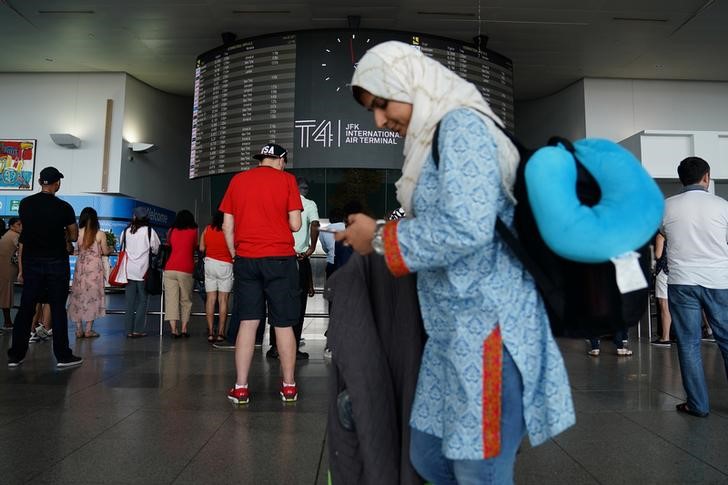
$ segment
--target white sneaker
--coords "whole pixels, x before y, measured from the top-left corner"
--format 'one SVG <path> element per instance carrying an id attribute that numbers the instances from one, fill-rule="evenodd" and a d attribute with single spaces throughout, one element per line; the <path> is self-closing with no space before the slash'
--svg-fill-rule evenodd
<path id="1" fill-rule="evenodd" d="M 331 349 L 327 347 L 327 348 L 324 349 L 324 351 L 323 355 L 324 359 L 331 360 L 332 358 L 332 354 Z"/>
<path id="2" fill-rule="evenodd" d="M 600 349 L 593 349 L 588 351 L 588 355 L 593 356 L 599 356 L 600 354 Z"/>
<path id="3" fill-rule="evenodd" d="M 48 338 L 52 336 L 52 329 L 46 330 L 42 325 L 38 327 L 37 326 L 35 333 L 36 337 L 40 340 L 44 341 L 48 339 Z"/>
<path id="4" fill-rule="evenodd" d="M 626 348 L 618 348 L 617 351 L 617 355 L 620 356 L 629 356 L 633 355 L 633 352 L 630 350 Z"/>
<path id="5" fill-rule="evenodd" d="M 43 339 L 35 333 L 32 333 L 29 340 L 29 344 L 36 343 L 42 341 Z"/>

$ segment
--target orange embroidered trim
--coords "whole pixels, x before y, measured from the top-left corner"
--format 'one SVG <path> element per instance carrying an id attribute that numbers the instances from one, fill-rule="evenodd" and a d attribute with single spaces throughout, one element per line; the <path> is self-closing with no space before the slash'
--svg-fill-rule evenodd
<path id="1" fill-rule="evenodd" d="M 410 273 L 410 271 L 403 259 L 398 242 L 397 233 L 397 225 L 399 221 L 388 221 L 384 227 L 383 234 L 384 254 L 387 265 L 393 275 L 398 277 L 406 275 Z"/>
<path id="2" fill-rule="evenodd" d="M 496 457 L 500 454 L 501 438 L 501 431 L 502 377 L 502 365 L 503 351 L 501 333 L 498 325 L 483 343 L 483 382 L 482 405 L 483 447 L 485 459 Z"/>

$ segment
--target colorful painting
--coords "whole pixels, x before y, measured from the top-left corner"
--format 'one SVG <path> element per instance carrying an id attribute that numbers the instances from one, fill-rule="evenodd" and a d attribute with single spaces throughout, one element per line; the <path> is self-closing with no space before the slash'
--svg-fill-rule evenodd
<path id="1" fill-rule="evenodd" d="M 19 140 L 0 140 L 0 190 L 11 190 L 28 191 L 32 190 L 34 176 L 36 139 L 31 139 Z"/>

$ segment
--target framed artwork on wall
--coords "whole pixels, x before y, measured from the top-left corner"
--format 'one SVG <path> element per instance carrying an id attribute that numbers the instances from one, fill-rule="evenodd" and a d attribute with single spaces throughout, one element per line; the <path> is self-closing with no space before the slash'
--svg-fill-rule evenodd
<path id="1" fill-rule="evenodd" d="M 35 156 L 37 139 L 0 139 L 0 190 L 9 190 L 28 191 L 33 190 L 35 163 Z"/>

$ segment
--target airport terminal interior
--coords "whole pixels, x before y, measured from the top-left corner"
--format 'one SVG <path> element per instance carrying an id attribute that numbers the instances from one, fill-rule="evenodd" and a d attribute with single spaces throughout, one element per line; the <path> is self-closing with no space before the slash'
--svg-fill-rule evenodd
<path id="1" fill-rule="evenodd" d="M 234 379 L 233 352 L 213 349 L 207 341 L 203 317 L 193 318 L 190 339 L 171 339 L 168 330 L 159 338 L 159 316 L 148 316 L 149 338 L 126 340 L 122 316 L 110 315 L 95 324 L 101 338 L 70 342 L 77 353 L 86 360 L 79 369 L 57 371 L 49 342 L 35 343 L 22 369 L 0 368 L 3 390 L 0 401 L 0 474 L 3 483 L 124 483 L 176 484 L 180 483 L 327 484 L 328 454 L 326 440 L 329 360 L 324 357 L 326 319 L 313 317 L 305 319 L 304 350 L 311 356 L 297 367 L 301 399 L 296 403 L 282 403 L 277 393 L 278 363 L 265 357 L 267 342 L 255 352 L 251 374 L 251 402 L 244 408 L 232 407 L 224 393 Z M 712 404 L 711 418 L 705 420 L 675 413 L 675 405 L 684 399 L 675 348 L 659 348 L 636 336 L 636 326 L 627 344 L 635 353 L 628 357 L 617 356 L 612 342 L 602 342 L 600 357 L 587 356 L 588 344 L 579 338 L 558 340 L 567 367 L 577 414 L 576 426 L 535 449 L 525 439 L 516 462 L 516 484 L 635 484 L 639 483 L 716 484 L 728 482 L 728 450 L 723 446 L 728 429 L 728 387 L 719 350 L 714 342 L 703 342 L 706 375 Z M 318 294 L 309 305 L 312 314 L 325 312 L 324 300 Z M 109 310 L 124 308 L 121 296 L 109 295 Z M 204 311 L 197 294 L 193 312 Z M 11 337 L 2 335 L 3 352 Z M 152 301 L 149 310 L 159 309 L 158 301 Z"/>
<path id="2" fill-rule="evenodd" d="M 288 0 L 284 2 L 196 0 L 65 0 L 2 0 L 0 10 L 0 218 L 9 223 L 24 198 L 38 192 L 40 171 L 52 165 L 65 175 L 58 196 L 72 205 L 77 217 L 84 207 L 94 208 L 112 249 L 107 272 L 120 252 L 120 235 L 140 207 L 163 240 L 178 211 L 188 209 L 201 229 L 209 224 L 233 177 L 256 166 L 260 148 L 271 141 L 287 149 L 287 171 L 305 179 L 322 222 L 355 200 L 365 212 L 381 218 L 400 208 L 395 184 L 402 173 L 404 141 L 399 133 L 382 129 L 352 97 L 351 79 L 363 55 L 373 46 L 392 39 L 406 43 L 471 82 L 505 127 L 528 147 L 543 146 L 550 137 L 609 139 L 630 153 L 665 198 L 682 192 L 676 166 L 685 157 L 701 157 L 711 163 L 709 193 L 728 199 L 728 2 L 716 0 L 368 0 Z M 314 296 L 308 300 L 300 350 L 310 357 L 296 361 L 297 402 L 283 402 L 278 391 L 282 376 L 278 359 L 269 357 L 269 332 L 255 349 L 249 379 L 251 403 L 235 407 L 226 397 L 236 378 L 234 347 L 208 342 L 203 298 L 195 289 L 188 338 L 172 338 L 160 296 L 150 296 L 143 338 L 127 338 L 124 290 L 105 287 L 106 315 L 93 323 L 99 338 L 77 338 L 69 321 L 69 345 L 83 365 L 57 369 L 51 339 L 37 338 L 21 366 L 8 367 L 5 361 L 13 330 L 0 328 L 0 484 L 331 484 L 328 416 L 337 357 L 327 350 L 328 304 L 324 297 L 326 257 L 320 243 L 312 256 Z M 524 439 L 517 454 L 514 481 L 518 484 L 728 484 L 728 371 L 715 338 L 706 334 L 700 343 L 710 403 L 710 416 L 699 418 L 675 409 L 686 400 L 675 341 L 659 344 L 660 311 L 651 287 L 638 324 L 630 327 L 621 355 L 608 335 L 595 356 L 585 338 L 558 338 L 573 398 L 577 424 L 534 448 Z M 11 315 L 16 316 L 24 285 L 16 282 Z"/>

